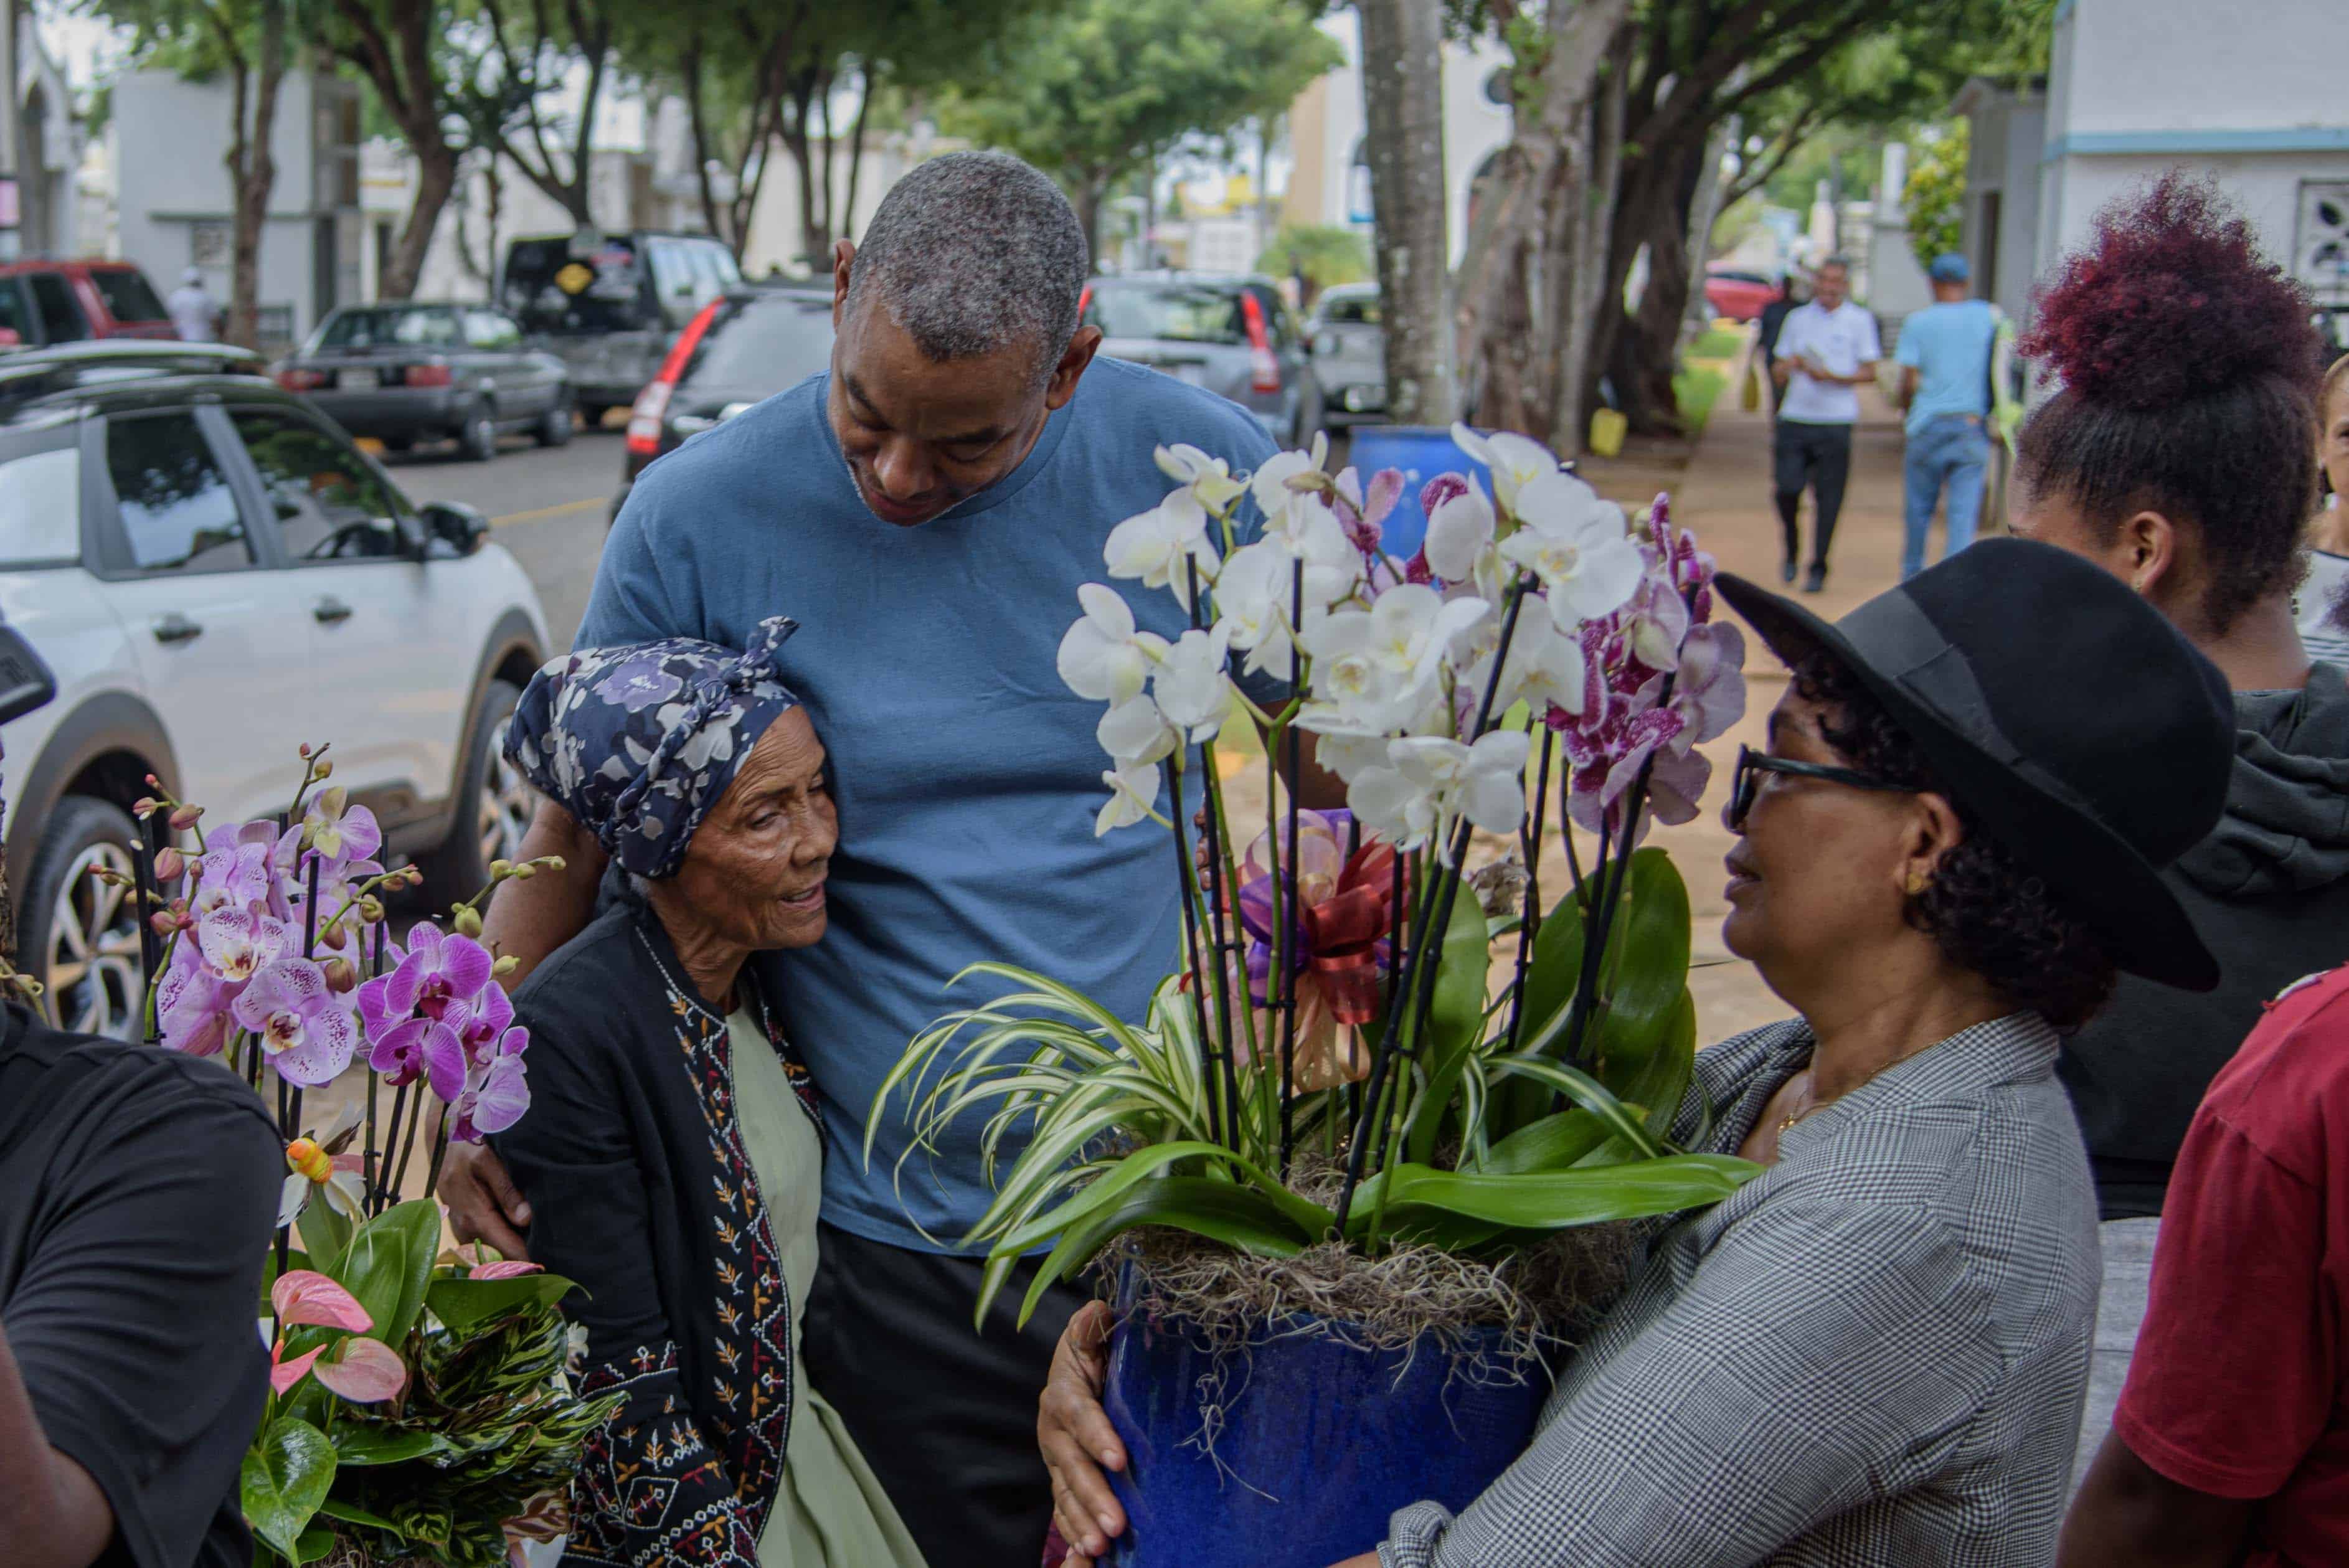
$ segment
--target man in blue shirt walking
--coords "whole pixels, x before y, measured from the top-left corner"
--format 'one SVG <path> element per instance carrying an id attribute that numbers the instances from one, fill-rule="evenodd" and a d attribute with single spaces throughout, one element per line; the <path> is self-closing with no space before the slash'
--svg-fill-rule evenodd
<path id="1" fill-rule="evenodd" d="M 1081 1296 L 1062 1288 L 1019 1332 L 1016 1286 L 974 1331 L 982 1259 L 957 1250 L 992 1196 L 979 1151 L 984 1119 L 967 1117 L 916 1150 L 902 1098 L 883 1108 L 870 1168 L 859 1152 L 879 1087 L 914 1035 L 982 992 L 947 985 L 968 964 L 988 958 L 1047 973 L 1134 1019 L 1179 952 L 1179 908 L 1164 838 L 1142 830 L 1095 837 L 1105 760 L 1094 734 L 1101 711 L 1063 686 L 1054 659 L 1083 583 L 1104 581 L 1107 531 L 1166 495 L 1153 448 L 1188 442 L 1245 473 L 1276 450 L 1265 429 L 1236 405 L 1140 366 L 1095 356 L 1102 333 L 1079 322 L 1087 245 L 1075 212 L 1047 176 L 1001 153 L 955 153 L 920 165 L 892 188 L 859 245 L 837 246 L 832 367 L 694 439 L 646 470 L 614 524 L 577 642 L 590 647 L 684 635 L 740 648 L 764 617 L 787 613 L 802 624 L 779 657 L 828 752 L 841 836 L 826 891 L 831 929 L 817 946 L 764 956 L 763 980 L 811 1068 L 830 1136 L 823 1193 L 822 1263 L 808 1303 L 804 1352 L 811 1383 L 839 1412 L 934 1568 L 990 1568 L 1037 1561 L 1050 1515 L 1050 1484 L 1034 1443 L 1035 1409 L 1058 1335 Z M 500 888 L 485 934 L 528 972 L 587 922 L 606 857 L 562 809 L 543 803 L 524 853 L 564 855 L 566 870 Z M 527 1211 L 492 1157 L 467 1151 L 440 1182 L 459 1231 L 512 1253 L 526 1245 Z M 1185 627 L 1172 595 L 1121 583 L 1139 626 L 1173 640 Z M 1318 773 L 1306 803 L 1339 804 Z"/>
<path id="2" fill-rule="evenodd" d="M 1903 368 L 1896 399 L 1906 410 L 1904 581 L 1923 570 L 1927 537 L 1934 510 L 1946 490 L 1947 554 L 1971 544 L 1978 526 L 1991 449 L 1992 367 L 2000 325 L 1999 313 L 1989 302 L 1969 299 L 1970 265 L 1962 256 L 1944 253 L 1930 263 L 1929 275 L 1936 303 L 1903 321 L 1895 356 Z"/>

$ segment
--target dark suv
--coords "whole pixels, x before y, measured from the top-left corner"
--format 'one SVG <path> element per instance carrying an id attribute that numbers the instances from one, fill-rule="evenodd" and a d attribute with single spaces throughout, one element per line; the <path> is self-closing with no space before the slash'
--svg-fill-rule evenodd
<path id="1" fill-rule="evenodd" d="M 0 264 L 0 346 L 38 346 L 95 339 L 123 338 L 176 339 L 178 335 L 163 302 L 138 267 L 128 263 L 32 261 Z"/>

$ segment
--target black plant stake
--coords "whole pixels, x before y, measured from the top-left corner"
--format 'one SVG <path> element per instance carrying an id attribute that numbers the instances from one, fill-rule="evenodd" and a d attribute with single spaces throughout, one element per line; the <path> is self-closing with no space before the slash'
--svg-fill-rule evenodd
<path id="1" fill-rule="evenodd" d="M 1205 989 L 1209 981 L 1201 959 L 1195 879 L 1184 827 L 1185 805 L 1182 768 L 1177 765 L 1171 780 L 1173 836 L 1178 864 L 1178 884 L 1181 889 L 1184 936 L 1192 978 L 1191 989 L 1204 1083 L 1209 1086 L 1207 1098 L 1212 1140 L 1237 1150 L 1237 1139 L 1228 1136 L 1216 1101 L 1216 1053 L 1208 1026 Z M 1187 736 L 1182 744 L 1187 748 Z"/>
<path id="2" fill-rule="evenodd" d="M 1206 883 L 1203 892 L 1212 939 L 1212 965 L 1200 982 L 1215 985 L 1220 1039 L 1219 1055 L 1224 1092 L 1224 1127 L 1236 1151 L 1240 1146 L 1240 1109 L 1235 1055 L 1237 1038 L 1227 975 L 1227 956 L 1232 950 L 1226 939 L 1222 832 L 1222 805 L 1212 738 L 1201 749 L 1203 770 L 1203 831 L 1206 862 Z M 1185 559 L 1192 623 L 1196 630 L 1203 614 L 1195 557 Z"/>
<path id="3" fill-rule="evenodd" d="M 378 1101 L 378 1079 L 371 1062 L 367 1065 L 366 1099 L 363 1160 L 363 1190 L 371 1213 L 377 1192 L 378 1171 L 377 1167 Z M 372 929 L 371 951 L 367 961 L 367 975 L 370 981 L 381 976 L 387 938 L 386 923 L 378 921 Z"/>
<path id="4" fill-rule="evenodd" d="M 1281 1013 L 1280 1178 L 1287 1179 L 1294 1145 L 1295 1055 L 1297 1026 L 1297 984 L 1300 920 L 1298 907 L 1301 898 L 1301 845 L 1299 841 L 1301 739 L 1293 713 L 1285 734 L 1288 756 L 1288 838 L 1286 868 L 1277 841 L 1274 854 L 1274 884 L 1280 914 L 1280 1007 Z M 1301 699 L 1303 685 L 1301 645 L 1303 589 L 1303 562 L 1292 562 L 1290 703 Z"/>

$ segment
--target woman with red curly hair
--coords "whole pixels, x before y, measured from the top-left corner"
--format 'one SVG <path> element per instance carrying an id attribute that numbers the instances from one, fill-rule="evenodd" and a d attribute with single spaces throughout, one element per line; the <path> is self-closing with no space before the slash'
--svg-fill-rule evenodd
<path id="1" fill-rule="evenodd" d="M 2119 1438 L 2130 1437 L 2128 1405 L 2158 1380 L 2163 1406 L 2233 1409 L 2225 1438 L 2207 1426 L 2186 1444 L 2258 1496 L 2284 1483 L 2308 1439 L 2285 1408 L 2321 1387 L 2329 1408 L 2333 1357 L 2349 1349 L 2309 1293 L 2349 1285 L 2349 1258 L 2337 1280 L 2292 1247 L 2325 1244 L 2323 1233 L 2280 1233 L 2278 1204 L 2310 1197 L 2308 1172 L 2279 1151 L 2304 1145 L 2286 1124 L 2323 1100 L 2304 1078 L 2290 1104 L 2272 1091 L 2230 1100 L 2231 1133 L 2188 1136 L 2197 1108 L 2275 995 L 2349 955 L 2349 671 L 2311 659 L 2295 624 L 2294 593 L 2309 568 L 2304 541 L 2317 497 L 2317 346 L 2307 294 L 2261 253 L 2248 224 L 2209 185 L 2175 172 L 2107 211 L 2038 297 L 2036 325 L 2021 347 L 2062 384 L 2025 426 L 2019 443 L 2013 531 L 2091 559 L 2156 606 L 2224 673 L 2234 693 L 2238 738 L 2226 810 L 2216 830 L 2163 873 L 2222 967 L 2218 989 L 2191 996 L 2123 981 L 2106 1010 L 2068 1043 L 2061 1066 L 2092 1155 L 2102 1213 L 2104 1286 L 2081 1455 L 2085 1468 L 2120 1401 Z M 2149 1468 L 2132 1439 L 2106 1444 L 2085 1495 L 2111 1506 L 2184 1482 L 2214 1490 L 2215 1469 Z M 2215 1562 L 2240 1562 L 2245 1515 L 2239 1510 Z M 2075 1544 L 2078 1563 L 2152 1561 Z M 2347 1532 L 2333 1553 L 2251 1561 L 2344 1562 Z M 2199 1536 L 2178 1520 L 2163 1550 Z M 2349 1486 L 2347 1462 L 2331 1473 L 2335 1492 Z"/>

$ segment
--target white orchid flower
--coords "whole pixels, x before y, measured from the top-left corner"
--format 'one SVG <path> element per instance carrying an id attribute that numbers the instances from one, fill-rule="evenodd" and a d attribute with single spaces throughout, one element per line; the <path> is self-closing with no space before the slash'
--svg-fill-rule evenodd
<path id="1" fill-rule="evenodd" d="M 1055 659 L 1059 675 L 1073 693 L 1090 700 L 1123 703 L 1141 693 L 1154 664 L 1166 650 L 1165 640 L 1152 633 L 1137 631 L 1130 605 L 1114 590 L 1099 583 L 1085 583 L 1079 586 L 1078 594 L 1085 614 L 1066 632 Z"/>
<path id="2" fill-rule="evenodd" d="M 1585 699 L 1588 663 L 1578 637 L 1561 632 L 1548 616 L 1521 613 L 1512 636 L 1492 710 L 1503 713 L 1520 700 L 1529 704 L 1537 721 L 1551 704 L 1568 712 L 1580 712 Z M 1497 651 L 1497 622 L 1461 678 L 1480 698 L 1491 676 L 1494 654 Z"/>
<path id="3" fill-rule="evenodd" d="M 1228 709 L 1231 687 L 1226 667 L 1231 633 L 1226 625 L 1219 625 L 1211 631 L 1190 630 L 1166 650 L 1153 676 L 1152 688 L 1158 710 L 1192 742 L 1209 739 L 1221 726 Z"/>
<path id="4" fill-rule="evenodd" d="M 1601 499 L 1584 482 L 1559 471 L 1536 480 L 1520 489 L 1518 514 L 1525 526 L 1500 545 L 1500 555 L 1540 578 L 1557 629 L 1571 634 L 1584 622 L 1609 614 L 1628 603 L 1639 587 L 1646 566 L 1637 546 L 1630 538 L 1621 509 Z"/>
<path id="5" fill-rule="evenodd" d="M 1365 580 L 1366 565 L 1334 510 L 1320 496 L 1293 495 L 1289 508 L 1267 519 L 1262 541 L 1278 547 L 1289 559 L 1305 564 L 1304 593 L 1309 616 L 1352 596 Z"/>
<path id="6" fill-rule="evenodd" d="M 1250 490 L 1257 507 L 1268 523 L 1287 511 L 1298 496 L 1307 492 L 1293 487 L 1291 481 L 1308 474 L 1324 471 L 1328 452 L 1327 433 L 1316 430 L 1309 450 L 1284 450 L 1260 464 L 1250 480 Z"/>
<path id="7" fill-rule="evenodd" d="M 1350 785 L 1365 769 L 1385 762 L 1390 738 L 1382 734 L 1343 730 L 1317 731 L 1315 764 Z"/>
<path id="8" fill-rule="evenodd" d="M 1206 510 L 1190 490 L 1180 490 L 1171 492 L 1159 506 L 1120 522 L 1109 534 L 1102 554 L 1112 578 L 1140 579 L 1144 587 L 1169 589 L 1187 610 L 1190 603 L 1191 564 L 1195 562 L 1198 582 L 1213 583 L 1219 560 L 1208 535 Z"/>
<path id="9" fill-rule="evenodd" d="M 1463 452 L 1485 464 L 1491 473 L 1495 497 L 1503 511 L 1515 515 L 1520 511 L 1516 497 L 1523 487 L 1540 477 L 1559 472 L 1559 460 L 1547 448 L 1524 436 L 1503 430 L 1484 436 L 1457 422 L 1452 428 L 1453 439 Z"/>
<path id="10" fill-rule="evenodd" d="M 1516 831 L 1522 823 L 1526 807 L 1523 772 L 1529 748 L 1529 737 L 1522 730 L 1491 732 L 1472 745 L 1435 737 L 1408 737 L 1390 741 L 1385 765 L 1362 769 L 1349 787 L 1348 802 L 1365 825 L 1407 852 L 1434 840 L 1441 854 L 1448 856 L 1450 828 L 1462 816 L 1485 831 L 1505 834 Z"/>
<path id="11" fill-rule="evenodd" d="M 1154 817 L 1160 787 L 1160 769 L 1155 762 L 1123 764 L 1114 770 L 1102 772 L 1102 779 L 1112 793 L 1097 817 L 1095 833 L 1098 839 L 1116 828 L 1130 826 Z"/>
<path id="12" fill-rule="evenodd" d="M 1290 668 L 1291 643 L 1288 629 L 1293 559 L 1280 545 L 1268 540 L 1236 550 L 1219 573 L 1216 593 L 1216 628 L 1230 647 L 1247 654 L 1243 670 L 1251 676 L 1269 671 L 1285 678 Z"/>
<path id="13" fill-rule="evenodd" d="M 1096 740 L 1111 758 L 1122 767 L 1154 764 L 1172 753 L 1182 738 L 1150 696 L 1139 696 L 1109 707 L 1097 727 Z"/>
<path id="14" fill-rule="evenodd" d="M 1423 550 L 1428 567 L 1435 576 L 1452 583 L 1469 581 L 1495 546 L 1497 520 L 1492 504 L 1482 490 L 1472 482 L 1465 490 L 1441 501 L 1428 518 Z"/>
<path id="15" fill-rule="evenodd" d="M 1306 634 L 1305 647 L 1315 659 L 1314 700 L 1307 711 L 1337 727 L 1384 733 L 1402 727 L 1424 707 L 1430 688 L 1437 682 L 1451 641 L 1484 616 L 1490 606 L 1479 599 L 1448 599 L 1422 584 L 1401 584 L 1381 594 L 1370 609 L 1336 612 Z"/>
<path id="16" fill-rule="evenodd" d="M 1206 511 L 1219 514 L 1247 488 L 1245 482 L 1232 476 L 1227 462 L 1191 445 L 1180 443 L 1156 448 L 1154 454 L 1158 468 L 1196 499 Z"/>

